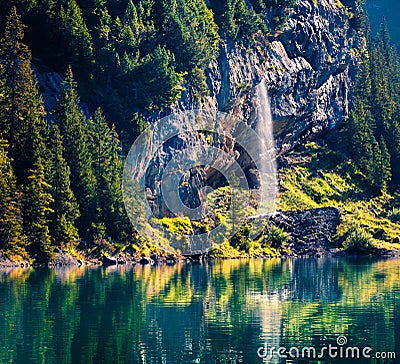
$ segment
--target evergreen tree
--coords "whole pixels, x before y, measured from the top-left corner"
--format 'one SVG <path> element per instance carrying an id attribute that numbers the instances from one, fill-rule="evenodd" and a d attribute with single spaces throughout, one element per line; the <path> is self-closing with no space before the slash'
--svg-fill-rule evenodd
<path id="1" fill-rule="evenodd" d="M 219 39 L 218 33 L 218 29 L 213 20 L 213 14 L 207 7 L 203 0 L 175 0 L 171 1 L 161 0 L 156 0 L 154 8 L 155 18 L 155 22 L 160 24 L 161 36 L 158 41 L 174 54 L 174 65 L 176 70 L 180 73 L 187 72 L 190 80 L 193 85 L 195 90 L 204 92 L 204 71 L 212 60 L 217 56 Z M 195 72 L 195 77 L 191 78 L 193 69 Z M 203 74 L 201 78 L 198 83 L 198 75 Z"/>
<path id="2" fill-rule="evenodd" d="M 95 203 L 94 198 L 96 181 L 92 169 L 92 162 L 88 144 L 89 127 L 88 122 L 80 106 L 80 101 L 77 90 L 77 86 L 74 80 L 71 68 L 68 68 L 59 101 L 59 108 L 56 115 L 63 141 L 64 151 L 64 158 L 69 164 L 71 171 L 71 186 L 79 205 L 81 216 L 77 224 L 80 230 L 81 236 L 90 237 L 91 223 L 95 217 Z"/>
<path id="3" fill-rule="evenodd" d="M 21 196 L 16 187 L 16 178 L 7 151 L 7 143 L 3 140 L 0 139 L 0 251 L 11 251 L 17 254 L 25 256 L 25 243 L 26 243 L 22 228 L 22 218 L 19 204 Z"/>
<path id="4" fill-rule="evenodd" d="M 400 185 L 400 136 L 399 118 L 400 114 L 400 95 L 398 91 L 400 87 L 400 57 L 391 44 L 388 30 L 384 20 L 376 40 L 368 38 L 368 51 L 369 57 L 362 58 L 360 68 L 357 77 L 355 91 L 356 96 L 347 126 L 347 134 L 352 156 L 360 168 L 366 175 L 369 181 L 380 190 L 384 191 L 390 186 L 392 191 L 399 189 Z"/>
<path id="5" fill-rule="evenodd" d="M 371 77 L 372 82 L 371 103 L 375 125 L 375 133 L 378 139 L 383 138 L 390 154 L 392 181 L 391 185 L 392 189 L 398 189 L 400 186 L 400 170 L 398 167 L 400 164 L 400 129 L 398 120 L 400 119 L 400 95 L 398 91 L 400 87 L 400 58 L 397 52 L 390 43 L 390 38 L 385 21 L 383 21 L 376 41 L 371 41 L 369 45 Z"/>
<path id="6" fill-rule="evenodd" d="M 369 109 L 365 106 L 364 102 L 360 97 L 356 97 L 352 109 L 349 114 L 349 118 L 347 122 L 346 129 L 347 135 L 349 139 L 350 153 L 352 158 L 371 183 L 374 183 L 375 179 L 375 166 L 374 166 L 376 154 L 379 150 L 377 143 L 372 130 L 370 126 L 372 121 L 372 117 Z"/>
<path id="7" fill-rule="evenodd" d="M 95 113 L 91 125 L 91 147 L 94 173 L 97 181 L 96 189 L 97 209 L 97 230 L 99 235 L 104 234 L 106 230 L 108 235 L 116 239 L 120 237 L 125 224 L 129 223 L 126 219 L 124 210 L 121 186 L 122 163 L 120 157 L 120 145 L 114 125 L 110 130 L 100 108 L 98 108 Z"/>
<path id="8" fill-rule="evenodd" d="M 79 208 L 70 185 L 70 169 L 63 156 L 63 145 L 59 129 L 56 124 L 52 129 L 51 163 L 52 161 L 51 172 L 51 193 L 53 197 L 51 220 L 50 228 L 53 244 L 58 245 L 62 244 L 68 247 L 74 247 L 79 241 L 78 231 L 74 224 L 79 215 Z"/>
<path id="9" fill-rule="evenodd" d="M 64 61 L 75 66 L 79 71 L 87 71 L 86 68 L 88 62 L 91 57 L 93 49 L 92 39 L 82 14 L 82 12 L 79 6 L 76 2 L 76 0 L 67 0 L 60 9 L 59 16 L 59 25 L 62 36 L 62 45 L 65 57 Z"/>
<path id="10" fill-rule="evenodd" d="M 44 166 L 40 157 L 33 167 L 28 178 L 28 183 L 25 189 L 23 201 L 24 213 L 24 230 L 26 231 L 28 243 L 28 250 L 30 254 L 36 261 L 47 262 L 54 258 L 54 250 L 51 244 L 51 238 L 49 228 L 49 220 L 50 216 L 53 211 L 50 206 L 53 202 L 51 194 L 51 186 L 45 180 Z"/>
<path id="11" fill-rule="evenodd" d="M 96 80 L 102 84 L 104 84 L 108 90 L 111 86 L 112 75 L 114 77 L 117 71 L 118 59 L 116 56 L 116 52 L 113 35 L 114 31 L 114 22 L 106 8 L 98 11 L 98 21 L 94 29 L 94 43 L 95 41 L 94 53 L 96 61 L 95 68 Z"/>
<path id="12" fill-rule="evenodd" d="M 183 76 L 175 71 L 173 64 L 174 58 L 172 54 L 163 47 L 158 46 L 153 52 L 144 58 L 142 64 L 135 69 L 136 89 L 135 99 L 139 105 L 151 108 L 160 108 L 170 104 L 176 102 L 179 98 L 183 89 L 181 85 L 183 82 Z"/>
<path id="13" fill-rule="evenodd" d="M 379 142 L 379 148 L 380 154 L 379 152 L 380 159 L 377 164 L 375 181 L 377 185 L 381 191 L 386 191 L 388 187 L 392 177 L 391 168 L 391 158 L 385 141 L 382 136 Z"/>
<path id="14" fill-rule="evenodd" d="M 0 42 L 0 58 L 2 62 L 0 69 L 0 78 L 4 86 L 4 90 L 0 95 L 0 126 L 1 134 L 10 142 L 10 157 L 13 161 L 14 170 L 20 183 L 24 183 L 30 170 L 37 158 L 46 156 L 43 136 L 45 131 L 44 108 L 42 100 L 38 93 L 37 84 L 30 65 L 31 55 L 28 48 L 22 41 L 24 34 L 24 26 L 14 6 L 7 20 L 4 38 Z"/>

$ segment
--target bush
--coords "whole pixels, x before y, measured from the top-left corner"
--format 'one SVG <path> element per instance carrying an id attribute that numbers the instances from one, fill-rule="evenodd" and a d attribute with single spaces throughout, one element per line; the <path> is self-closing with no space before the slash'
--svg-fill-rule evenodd
<path id="1" fill-rule="evenodd" d="M 179 217 L 171 218 L 163 217 L 165 218 L 157 219 L 156 221 L 173 234 L 180 235 L 191 235 L 193 234 L 193 230 L 190 219 L 186 217 Z"/>
<path id="2" fill-rule="evenodd" d="M 349 229 L 346 235 L 347 235 L 345 239 L 343 244 L 343 248 L 348 251 L 357 252 L 362 252 L 369 249 L 373 247 L 373 238 L 371 234 L 363 228 L 359 226 L 357 226 Z"/>
<path id="3" fill-rule="evenodd" d="M 396 223 L 400 223 L 400 208 L 393 208 L 388 214 L 388 219 L 393 222 Z"/>
<path id="4" fill-rule="evenodd" d="M 276 249 L 280 248 L 288 242 L 290 237 L 288 233 L 287 233 L 281 228 L 275 226 L 271 226 L 269 229 L 264 241 L 269 243 L 271 247 L 276 248 Z"/>
<path id="5" fill-rule="evenodd" d="M 247 253 L 249 252 L 251 247 L 252 247 L 252 242 L 250 238 L 249 238 L 251 226 L 250 224 L 243 224 L 239 229 L 233 237 L 231 238 L 230 245 L 235 248 L 239 250 Z"/>

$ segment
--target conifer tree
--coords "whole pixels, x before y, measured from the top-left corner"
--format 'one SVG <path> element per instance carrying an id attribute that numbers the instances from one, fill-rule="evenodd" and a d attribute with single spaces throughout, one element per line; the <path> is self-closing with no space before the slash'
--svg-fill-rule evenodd
<path id="1" fill-rule="evenodd" d="M 54 258 L 54 250 L 51 244 L 51 239 L 49 227 L 49 220 L 50 216 L 53 211 L 50 206 L 53 202 L 51 194 L 51 186 L 45 180 L 44 166 L 40 157 L 33 165 L 33 167 L 28 178 L 28 183 L 24 191 L 23 205 L 24 207 L 24 230 L 26 231 L 28 243 L 28 251 L 35 260 L 41 262 L 47 262 Z"/>
<path id="2" fill-rule="evenodd" d="M 24 34 L 24 26 L 14 7 L 7 19 L 4 38 L 0 42 L 0 58 L 2 62 L 0 69 L 0 77 L 4 86 L 4 90 L 0 95 L 0 130 L 9 143 L 10 157 L 13 161 L 14 170 L 20 183 L 25 183 L 30 170 L 38 157 L 43 158 L 44 164 L 46 155 L 43 137 L 45 131 L 44 108 L 42 100 L 38 93 L 37 84 L 30 65 L 31 55 L 28 48 L 22 41 Z"/>
<path id="3" fill-rule="evenodd" d="M 129 222 L 124 219 L 124 211 L 121 184 L 122 163 L 120 157 L 120 145 L 114 125 L 110 130 L 100 108 L 98 108 L 95 113 L 91 125 L 91 146 L 94 172 L 97 182 L 96 188 L 97 210 L 98 215 L 96 220 L 99 225 L 98 231 L 101 231 L 103 225 L 111 237 L 118 238 L 122 230 L 124 224 Z"/>
<path id="4" fill-rule="evenodd" d="M 151 108 L 159 108 L 172 103 L 178 100 L 183 89 L 181 85 L 183 82 L 183 76 L 175 71 L 173 64 L 174 56 L 164 47 L 158 46 L 154 51 L 144 58 L 140 66 L 135 69 L 137 95 L 135 95 L 135 99 L 139 105 Z"/>
<path id="5" fill-rule="evenodd" d="M 92 39 L 82 14 L 82 12 L 76 0 L 67 0 L 60 9 L 59 16 L 59 21 L 62 37 L 65 59 L 66 62 L 75 66 L 79 70 L 86 67 L 93 51 Z"/>
<path id="6" fill-rule="evenodd" d="M 70 169 L 66 161 L 63 156 L 63 146 L 59 128 L 55 124 L 52 131 L 51 160 L 51 193 L 53 197 L 51 220 L 50 228 L 53 244 L 58 245 L 62 244 L 67 247 L 72 247 L 78 243 L 79 239 L 78 231 L 74 224 L 79 215 L 79 208 L 70 185 Z"/>
<path id="7" fill-rule="evenodd" d="M 386 191 L 389 184 L 391 180 L 392 175 L 391 170 L 391 158 L 385 141 L 382 136 L 379 142 L 379 151 L 380 161 L 378 161 L 376 171 L 376 176 L 375 178 L 376 184 L 381 191 Z"/>
<path id="8" fill-rule="evenodd" d="M 350 112 L 346 127 L 349 140 L 350 152 L 352 158 L 371 183 L 374 183 L 375 172 L 374 161 L 376 153 L 379 149 L 377 143 L 370 125 L 372 121 L 372 117 L 370 112 L 360 97 L 356 97 L 353 104 L 353 108 Z"/>
<path id="9" fill-rule="evenodd" d="M 16 178 L 7 151 L 7 144 L 4 140 L 0 139 L 0 251 L 11 251 L 20 255 L 25 256 L 25 246 L 26 242 L 22 227 L 22 217 L 20 207 L 21 194 L 17 191 L 16 182 Z"/>
<path id="10" fill-rule="evenodd" d="M 56 118 L 59 126 L 63 141 L 64 153 L 64 157 L 69 165 L 71 172 L 71 186 L 79 205 L 81 216 L 77 224 L 82 235 L 86 237 L 90 236 L 91 223 L 95 216 L 95 203 L 94 198 L 96 181 L 92 169 L 92 161 L 88 143 L 89 127 L 88 122 L 80 106 L 80 100 L 77 90 L 77 86 L 74 80 L 71 68 L 69 67 L 64 81 L 62 85 L 62 90 L 59 101 L 59 108 L 56 114 Z"/>

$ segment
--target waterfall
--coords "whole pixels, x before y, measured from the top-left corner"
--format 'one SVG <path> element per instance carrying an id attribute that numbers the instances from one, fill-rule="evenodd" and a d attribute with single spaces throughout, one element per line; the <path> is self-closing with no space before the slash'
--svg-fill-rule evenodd
<path id="1" fill-rule="evenodd" d="M 267 214 L 273 212 L 275 209 L 275 200 L 277 193 L 277 171 L 275 145 L 273 131 L 273 122 L 269 96 L 265 81 L 264 79 L 256 88 L 255 93 L 254 104 L 256 112 L 257 122 L 255 129 L 259 137 L 259 143 L 258 147 L 259 153 L 259 160 L 257 164 L 259 176 L 260 176 L 260 197 L 261 205 L 257 211 L 261 214 Z"/>
<path id="2" fill-rule="evenodd" d="M 256 105 L 257 120 L 256 131 L 267 149 L 271 153 L 275 154 L 274 144 L 273 129 L 273 123 L 270 102 L 266 85 L 264 79 L 256 88 L 256 99 L 255 101 Z M 259 149 L 262 150 L 262 148 Z"/>

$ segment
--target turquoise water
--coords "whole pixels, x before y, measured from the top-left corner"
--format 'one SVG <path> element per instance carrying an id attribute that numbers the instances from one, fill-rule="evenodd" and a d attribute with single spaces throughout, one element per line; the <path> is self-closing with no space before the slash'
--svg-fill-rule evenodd
<path id="1" fill-rule="evenodd" d="M 233 260 L 194 265 L 92 268 L 15 270 L 11 272 L 0 272 L 0 363 L 254 363 L 263 363 L 264 350 L 258 349 L 267 343 L 267 351 L 274 347 L 297 348 L 314 347 L 318 350 L 325 346 L 336 344 L 338 336 L 346 336 L 347 342 L 342 348 L 358 346 L 362 349 L 368 346 L 375 352 L 397 352 L 400 357 L 400 260 L 271 259 L 247 261 Z M 280 358 L 275 354 L 266 358 L 264 362 L 275 363 L 399 363 L 400 360 L 350 359 L 334 360 L 326 356 L 320 359 L 302 359 Z"/>

